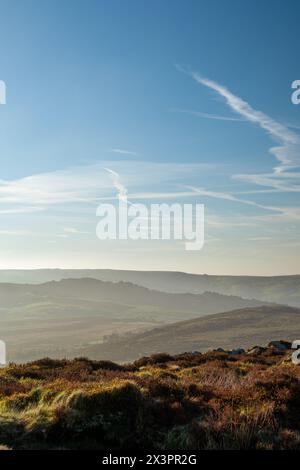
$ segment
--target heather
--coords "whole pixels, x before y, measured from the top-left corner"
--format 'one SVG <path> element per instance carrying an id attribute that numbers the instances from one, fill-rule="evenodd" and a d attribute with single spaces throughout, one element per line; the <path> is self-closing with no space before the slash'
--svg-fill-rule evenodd
<path id="1" fill-rule="evenodd" d="M 21 365 L 12 364 L 0 370 L 0 445 L 15 449 L 111 449 L 152 448 L 164 450 L 169 449 L 300 449 L 300 367 L 291 362 L 291 350 L 271 346 L 266 348 L 257 348 L 247 351 L 213 351 L 205 353 L 186 353 L 174 356 L 159 354 L 139 359 L 132 363 L 120 365 L 107 361 L 96 361 L 80 358 L 69 361 L 44 359 Z"/>

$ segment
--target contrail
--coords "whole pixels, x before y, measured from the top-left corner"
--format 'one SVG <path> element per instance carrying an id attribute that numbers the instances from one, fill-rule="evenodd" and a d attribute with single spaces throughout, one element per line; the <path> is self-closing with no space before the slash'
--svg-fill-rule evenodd
<path id="1" fill-rule="evenodd" d="M 108 168 L 105 168 L 105 169 L 109 174 L 113 183 L 114 187 L 117 189 L 118 193 L 119 200 L 126 201 L 127 201 L 127 188 L 121 183 L 120 179 L 120 175 L 116 172 Z"/>
<path id="2" fill-rule="evenodd" d="M 276 140 L 280 142 L 280 146 L 271 148 L 270 151 L 276 158 L 280 162 L 280 166 L 274 169 L 274 173 L 280 173 L 289 168 L 297 167 L 300 163 L 299 158 L 299 153 L 300 141 L 299 136 L 264 113 L 253 108 L 245 101 L 235 95 L 223 86 L 211 80 L 202 77 L 195 72 L 191 74 L 195 81 L 213 90 L 225 99 L 229 107 L 238 114 L 242 116 L 249 121 L 257 124 L 271 135 Z"/>

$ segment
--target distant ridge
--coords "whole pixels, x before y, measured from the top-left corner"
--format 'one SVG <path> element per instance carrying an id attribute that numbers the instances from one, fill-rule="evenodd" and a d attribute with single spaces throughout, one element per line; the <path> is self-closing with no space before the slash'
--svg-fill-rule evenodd
<path id="1" fill-rule="evenodd" d="M 0 283 L 0 289 L 1 307 L 8 307 L 23 304 L 43 301 L 45 298 L 50 299 L 57 300 L 61 298 L 65 301 L 68 299 L 77 299 L 98 302 L 111 302 L 123 304 L 138 305 L 150 305 L 156 307 L 166 308 L 172 310 L 186 312 L 195 312 L 198 316 L 236 308 L 254 307 L 262 305 L 265 302 L 254 299 L 244 299 L 237 296 L 226 295 L 210 292 L 205 292 L 201 294 L 179 293 L 170 293 L 158 291 L 138 286 L 128 282 L 106 282 L 90 278 L 83 278 L 81 279 L 65 279 L 58 281 L 52 281 L 41 284 L 22 284 Z"/>
<path id="2" fill-rule="evenodd" d="M 300 275 L 280 276 L 226 276 L 199 274 L 191 274 L 182 272 L 113 270 L 101 269 L 40 269 L 38 270 L 0 270 L 0 282 L 37 284 L 69 278 L 92 278 L 108 282 L 129 282 L 147 288 L 170 293 L 191 293 L 200 294 L 208 291 L 226 295 L 233 295 L 245 298 L 254 298 L 265 301 L 300 307 Z"/>

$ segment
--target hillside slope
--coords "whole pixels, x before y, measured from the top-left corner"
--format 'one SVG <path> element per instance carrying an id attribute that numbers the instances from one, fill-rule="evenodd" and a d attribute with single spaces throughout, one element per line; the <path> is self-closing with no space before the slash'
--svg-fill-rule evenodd
<path id="1" fill-rule="evenodd" d="M 243 347 L 244 348 L 257 343 L 263 343 L 283 337 L 292 340 L 300 338 L 300 309 L 283 306 L 263 306 L 256 308 L 249 308 L 222 313 L 180 322 L 156 328 L 146 332 L 114 338 L 106 343 L 83 348 L 79 354 L 94 358 L 109 358 L 117 361 L 132 360 L 138 357 L 163 351 L 172 354 L 188 351 L 204 351 L 209 349 L 221 347 L 227 349 Z"/>

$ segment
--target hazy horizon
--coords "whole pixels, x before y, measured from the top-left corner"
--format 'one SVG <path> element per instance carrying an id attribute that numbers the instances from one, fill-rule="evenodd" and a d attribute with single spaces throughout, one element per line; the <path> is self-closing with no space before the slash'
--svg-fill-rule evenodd
<path id="1" fill-rule="evenodd" d="M 27 268 L 19 267 L 11 268 L 0 268 L 0 272 L 5 271 L 40 271 L 44 270 L 77 271 L 114 271 L 145 272 L 149 272 L 174 273 L 178 273 L 190 275 L 209 276 L 217 276 L 240 277 L 281 277 L 296 276 L 300 276 L 300 271 L 296 271 L 295 273 L 285 273 L 263 274 L 245 274 L 241 273 L 231 274 L 219 272 L 207 273 L 209 272 L 202 272 L 184 271 L 173 269 L 175 270 L 155 269 L 139 269 L 129 268 L 127 269 L 123 268 L 95 267 L 29 267 Z"/>

